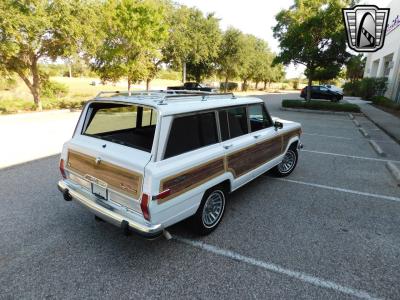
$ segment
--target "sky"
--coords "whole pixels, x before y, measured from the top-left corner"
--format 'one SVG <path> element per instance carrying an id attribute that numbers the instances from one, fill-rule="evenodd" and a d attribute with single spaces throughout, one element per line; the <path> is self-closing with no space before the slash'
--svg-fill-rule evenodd
<path id="1" fill-rule="evenodd" d="M 220 23 L 223 30 L 231 26 L 240 29 L 243 33 L 252 34 L 267 41 L 272 51 L 279 53 L 279 44 L 273 37 L 272 27 L 276 24 L 275 20 L 275 16 L 280 10 L 289 8 L 294 2 L 293 0 L 247 0 L 243 1 L 227 0 L 177 0 L 178 3 L 196 7 L 205 13 L 209 13 L 214 12 L 217 17 L 221 19 Z M 295 67 L 292 65 L 286 68 L 286 78 L 298 77 L 305 70 L 301 67 Z M 386 7 L 390 0 L 364 0 L 361 4 L 374 4 L 380 7 Z"/>

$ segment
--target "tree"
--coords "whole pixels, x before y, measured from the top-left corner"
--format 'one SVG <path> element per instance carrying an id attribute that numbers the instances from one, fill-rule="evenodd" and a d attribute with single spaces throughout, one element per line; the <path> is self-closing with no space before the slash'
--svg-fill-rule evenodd
<path id="1" fill-rule="evenodd" d="M 116 81 L 123 77 L 127 77 L 128 91 L 130 93 L 132 84 L 139 81 L 149 78 L 154 70 L 153 60 L 160 55 L 159 49 L 167 37 L 167 28 L 164 21 L 164 7 L 155 0 L 110 0 L 104 4 L 103 13 L 102 31 L 104 32 L 100 46 L 96 50 L 93 58 L 92 67 L 99 75 L 102 80 L 107 81 Z"/>
<path id="2" fill-rule="evenodd" d="M 290 9 L 280 11 L 276 17 L 277 24 L 273 29 L 275 38 L 279 40 L 281 51 L 275 60 L 275 63 L 282 63 L 286 65 L 291 63 L 304 65 L 306 68 L 305 74 L 308 79 L 307 99 L 309 100 L 311 95 L 311 87 L 313 79 L 324 76 L 325 80 L 335 78 L 340 71 L 341 66 L 345 63 L 349 55 L 346 51 L 346 38 L 343 22 L 337 21 L 342 19 L 342 8 L 349 5 L 349 0 L 295 0 L 295 3 Z"/>
<path id="3" fill-rule="evenodd" d="M 228 28 L 223 35 L 220 50 L 218 62 L 219 67 L 219 75 L 225 78 L 225 92 L 226 90 L 229 79 L 233 79 L 239 76 L 243 62 L 245 62 L 246 58 L 246 48 L 244 36 L 241 31 L 234 28 Z"/>
<path id="4" fill-rule="evenodd" d="M 163 50 L 165 61 L 175 66 L 175 68 L 182 68 L 182 82 L 186 81 L 186 72 L 192 78 L 199 82 L 205 77 L 212 75 L 215 69 L 219 48 L 221 41 L 221 32 L 219 28 L 219 21 L 212 13 L 204 16 L 202 12 L 195 8 L 191 8 L 184 6 L 179 6 L 170 11 L 168 20 L 169 26 L 169 38 Z"/>
<path id="5" fill-rule="evenodd" d="M 365 58 L 363 54 L 357 54 L 359 55 L 352 56 L 348 61 L 346 64 L 346 79 L 348 79 L 352 82 L 354 82 L 359 79 L 363 78 L 364 71 L 366 62 L 366 56 Z"/>
<path id="6" fill-rule="evenodd" d="M 96 19 L 92 12 L 96 4 L 88 1 L 59 0 L 47 1 L 36 0 L 25 1 L 1 0 L 0 5 L 0 69 L 6 70 L 11 73 L 17 73 L 29 89 L 32 95 L 37 109 L 42 110 L 40 95 L 41 87 L 48 77 L 39 71 L 39 63 L 41 59 L 46 58 L 55 59 L 68 56 L 79 51 L 85 45 L 90 43 L 90 33 L 96 34 L 95 26 L 88 30 L 89 23 L 83 20 L 90 19 L 94 25 Z"/>
<path id="7" fill-rule="evenodd" d="M 258 88 L 258 83 L 264 79 L 271 72 L 272 54 L 268 46 L 267 42 L 252 35 L 245 35 L 245 56 L 240 69 L 240 76 L 243 82 L 242 85 L 244 90 L 247 90 L 248 84 L 248 80 L 253 80 L 256 84 L 256 88 Z"/>
<path id="8" fill-rule="evenodd" d="M 257 49 L 257 54 L 254 59 L 252 63 L 253 67 L 252 75 L 251 79 L 256 83 L 256 90 L 258 87 L 259 82 L 264 82 L 265 79 L 264 89 L 266 89 L 266 84 L 271 73 L 272 67 L 272 58 L 273 56 L 271 51 L 269 50 L 268 45 L 265 41 L 260 40 Z"/>

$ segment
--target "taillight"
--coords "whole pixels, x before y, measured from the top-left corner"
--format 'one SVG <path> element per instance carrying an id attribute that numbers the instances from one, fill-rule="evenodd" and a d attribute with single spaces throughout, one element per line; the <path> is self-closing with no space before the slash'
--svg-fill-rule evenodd
<path id="1" fill-rule="evenodd" d="M 64 159 L 61 159 L 59 163 L 59 166 L 60 172 L 63 178 L 65 179 L 67 178 L 64 167 Z"/>
<path id="2" fill-rule="evenodd" d="M 153 198 L 151 199 L 155 200 L 159 200 L 163 199 L 167 197 L 171 194 L 171 190 L 169 189 L 163 191 L 157 195 L 153 196 Z"/>
<path id="3" fill-rule="evenodd" d="M 140 205 L 143 215 L 143 216 L 146 220 L 150 221 L 150 216 L 149 209 L 148 205 L 149 207 L 150 196 L 144 193 L 143 193 L 141 198 L 141 202 Z"/>

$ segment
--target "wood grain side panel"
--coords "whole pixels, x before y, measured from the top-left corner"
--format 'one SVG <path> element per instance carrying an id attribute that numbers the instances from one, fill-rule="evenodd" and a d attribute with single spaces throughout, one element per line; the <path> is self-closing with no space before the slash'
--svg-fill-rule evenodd
<path id="1" fill-rule="evenodd" d="M 88 175 L 96 178 L 107 183 L 108 187 L 127 196 L 138 199 L 141 193 L 142 179 L 142 175 L 135 172 L 115 165 L 107 162 L 101 161 L 97 166 L 94 157 L 69 149 L 68 154 L 67 169 L 68 169 L 84 177 Z"/>
<path id="2" fill-rule="evenodd" d="M 252 170 L 264 164 L 270 160 L 281 154 L 281 137 L 279 136 L 272 139 L 266 140 L 249 147 L 240 150 L 227 156 L 228 168 L 233 174 L 235 178 L 239 177 Z"/>
<path id="3" fill-rule="evenodd" d="M 283 141 L 282 148 L 282 152 L 285 151 L 291 138 L 296 136 L 300 136 L 301 132 L 301 129 L 295 129 L 295 130 L 288 132 L 282 135 Z"/>
<path id="4" fill-rule="evenodd" d="M 224 165 L 224 158 L 222 157 L 217 159 L 184 171 L 182 172 L 166 178 L 161 181 L 160 192 L 169 189 L 171 190 L 171 194 L 166 198 L 158 201 L 158 203 L 162 203 L 185 192 L 198 186 L 224 173 L 225 172 Z"/>

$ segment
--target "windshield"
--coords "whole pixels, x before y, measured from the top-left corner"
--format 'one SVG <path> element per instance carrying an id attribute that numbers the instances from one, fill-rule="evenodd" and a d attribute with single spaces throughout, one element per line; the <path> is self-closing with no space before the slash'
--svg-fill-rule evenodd
<path id="1" fill-rule="evenodd" d="M 98 103 L 94 102 L 89 106 L 82 134 L 93 137 L 150 152 L 152 147 L 157 120 L 157 111 L 153 108 L 136 105 L 119 104 L 109 103 Z"/>

